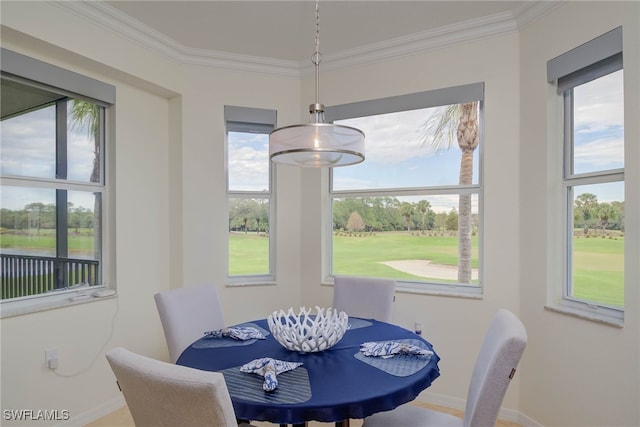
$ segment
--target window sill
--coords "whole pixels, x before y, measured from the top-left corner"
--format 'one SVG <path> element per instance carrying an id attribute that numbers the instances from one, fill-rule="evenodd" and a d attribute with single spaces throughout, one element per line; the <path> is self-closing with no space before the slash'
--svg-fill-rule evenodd
<path id="1" fill-rule="evenodd" d="M 624 319 L 620 319 L 594 312 L 588 312 L 584 310 L 558 305 L 545 305 L 545 310 L 571 316 L 585 320 L 596 322 L 605 325 L 620 328 L 624 328 Z"/>
<path id="2" fill-rule="evenodd" d="M 480 286 L 470 286 L 450 284 L 419 284 L 408 282 L 396 281 L 396 292 L 403 293 L 428 295 L 458 298 L 477 299 L 483 299 L 483 288 Z M 333 286 L 333 282 L 323 282 L 322 285 L 327 286 Z"/>
<path id="3" fill-rule="evenodd" d="M 258 281 L 254 282 L 246 281 L 240 281 L 236 282 L 228 282 L 225 287 L 237 287 L 258 286 L 273 286 L 277 284 L 275 281 Z"/>
<path id="4" fill-rule="evenodd" d="M 483 299 L 483 288 L 479 286 L 470 286 L 450 284 L 438 284 L 418 285 L 413 283 L 396 281 L 396 291 L 402 293 L 418 294 L 448 297 L 474 299 Z"/>
<path id="5" fill-rule="evenodd" d="M 71 306 L 109 299 L 117 298 L 117 293 L 109 296 L 98 297 L 91 295 L 98 289 L 104 288 L 94 288 L 89 290 L 87 289 L 77 291 L 65 292 L 54 295 L 45 295 L 13 301 L 3 301 L 0 305 L 0 318 L 7 318 Z"/>

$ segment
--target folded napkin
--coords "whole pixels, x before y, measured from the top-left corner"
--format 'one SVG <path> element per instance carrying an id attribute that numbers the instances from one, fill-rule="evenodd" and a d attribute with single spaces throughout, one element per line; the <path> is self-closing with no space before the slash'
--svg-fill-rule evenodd
<path id="1" fill-rule="evenodd" d="M 275 390 L 279 384 L 275 375 L 292 370 L 302 365 L 302 363 L 296 362 L 289 362 L 265 357 L 265 358 L 256 359 L 244 365 L 240 369 L 241 372 L 258 374 L 264 377 L 263 390 L 269 392 Z"/>
<path id="2" fill-rule="evenodd" d="M 228 337 L 237 340 L 245 341 L 251 339 L 265 339 L 264 334 L 259 330 L 253 327 L 247 327 L 238 326 L 236 327 L 224 328 L 224 329 L 212 331 L 208 331 L 204 332 L 205 338 L 215 338 Z"/>
<path id="3" fill-rule="evenodd" d="M 360 351 L 366 356 L 386 358 L 389 358 L 399 354 L 423 355 L 425 356 L 434 354 L 432 351 L 421 348 L 415 345 L 400 342 L 386 341 L 380 342 L 368 342 L 361 344 L 361 348 Z"/>

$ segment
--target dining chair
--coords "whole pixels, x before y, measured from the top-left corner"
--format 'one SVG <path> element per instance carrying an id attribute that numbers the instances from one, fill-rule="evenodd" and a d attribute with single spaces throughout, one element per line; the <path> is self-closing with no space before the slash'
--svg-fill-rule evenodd
<path id="1" fill-rule="evenodd" d="M 508 386 L 515 373 L 517 366 L 527 344 L 527 334 L 524 326 L 517 316 L 505 309 L 500 309 L 494 316 L 486 334 L 474 366 L 468 391 L 464 419 L 411 404 L 406 404 L 390 411 L 378 413 L 364 419 L 363 427 L 387 427 L 391 426 L 402 427 L 447 427 L 451 426 L 478 427 L 487 427 L 495 425 L 502 402 Z"/>
<path id="2" fill-rule="evenodd" d="M 391 323 L 393 307 L 395 287 L 395 281 L 384 279 L 341 276 L 334 277 L 333 302 L 333 307 L 338 310 L 346 312 L 349 316 L 372 319 Z"/>
<path id="3" fill-rule="evenodd" d="M 124 396 L 136 427 L 190 427 L 210 427 L 251 426 L 249 424 L 237 422 L 231 400 L 224 377 L 221 373 L 204 371 L 164 362 L 135 353 L 121 347 L 117 347 L 107 352 L 106 357 L 116 378 L 118 385 Z"/>
<path id="4" fill-rule="evenodd" d="M 221 302 L 215 285 L 202 285 L 194 287 L 173 289 L 154 294 L 154 298 L 163 328 L 171 362 L 175 363 L 184 349 L 203 336 L 205 331 L 215 330 L 224 328 L 224 319 Z"/>

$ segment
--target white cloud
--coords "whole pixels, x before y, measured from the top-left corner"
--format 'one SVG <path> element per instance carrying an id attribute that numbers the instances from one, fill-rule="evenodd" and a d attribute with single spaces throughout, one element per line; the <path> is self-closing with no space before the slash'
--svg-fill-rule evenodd
<path id="1" fill-rule="evenodd" d="M 607 139 L 595 139 L 580 145 L 576 145 L 574 154 L 576 166 L 582 165 L 590 171 L 598 170 L 608 168 L 618 168 L 623 166 L 624 152 L 624 143 L 619 139 L 609 138 Z"/>
<path id="2" fill-rule="evenodd" d="M 420 143 L 422 127 L 428 119 L 437 109 L 421 109 L 417 110 L 344 120 L 338 123 L 351 126 L 364 130 L 365 136 L 365 147 L 366 161 L 370 163 L 381 163 L 386 165 L 399 163 L 419 157 L 430 155 L 428 148 Z"/>
<path id="3" fill-rule="evenodd" d="M 268 189 L 269 178 L 268 136 L 261 134 L 244 134 L 234 133 L 229 136 L 228 162 L 229 172 L 229 185 L 232 190 L 259 191 Z"/>
<path id="4" fill-rule="evenodd" d="M 576 128 L 595 129 L 612 126 L 624 126 L 623 87 L 623 71 L 619 71 L 574 88 L 574 100 L 576 108 L 574 120 Z"/>

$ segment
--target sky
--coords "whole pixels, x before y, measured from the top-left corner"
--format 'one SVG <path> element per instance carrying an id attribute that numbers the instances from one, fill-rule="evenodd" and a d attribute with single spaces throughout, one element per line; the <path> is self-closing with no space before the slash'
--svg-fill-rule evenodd
<path id="1" fill-rule="evenodd" d="M 340 121 L 339 124 L 343 124 L 361 129 L 365 134 L 365 162 L 354 166 L 334 168 L 334 190 L 368 189 L 399 188 L 450 185 L 458 185 L 461 153 L 454 138 L 450 150 L 433 152 L 428 143 L 421 143 L 421 137 L 426 134 L 424 125 L 431 115 L 438 115 L 442 108 L 429 108 Z M 478 183 L 478 169 L 474 170 L 474 183 Z M 477 167 L 478 150 L 473 153 Z"/>
<path id="2" fill-rule="evenodd" d="M 433 108 L 345 120 L 338 123 L 360 128 L 365 134 L 365 161 L 359 165 L 335 168 L 333 172 L 335 189 L 368 189 L 450 185 L 458 184 L 460 151 L 455 140 L 450 150 L 433 153 L 426 144 L 420 144 L 420 137 L 424 131 L 424 124 L 430 115 L 438 112 L 438 108 Z M 579 173 L 623 167 L 623 152 L 622 70 L 577 88 L 575 94 L 576 105 L 575 118 L 575 172 Z M 53 146 L 55 138 L 51 109 L 44 109 L 35 113 L 29 122 L 19 117 L 0 122 L 0 169 L 3 175 L 21 174 L 47 178 L 53 177 L 55 163 Z M 229 182 L 230 190 L 262 191 L 268 187 L 268 135 L 230 133 L 228 138 Z M 88 182 L 93 160 L 93 141 L 89 140 L 85 129 L 69 129 L 69 179 Z M 53 194 L 36 196 L 31 190 L 21 188 L 19 192 L 3 191 L 2 207 L 18 209 L 34 201 L 53 204 Z M 595 192 L 600 202 L 623 199 L 623 184 L 608 185 L 576 187 L 576 196 L 583 192 Z M 457 196 L 428 196 L 435 211 L 448 211 L 457 204 Z M 93 196 L 89 193 L 83 199 L 78 192 L 76 203 L 89 209 L 93 208 Z M 474 183 L 478 182 L 479 171 L 478 162 L 480 148 L 474 151 Z"/>
<path id="3" fill-rule="evenodd" d="M 0 171 L 3 176 L 27 176 L 50 179 L 55 177 L 55 108 L 51 106 L 21 116 L 17 116 L 0 122 Z M 68 127 L 68 179 L 74 181 L 89 182 L 93 166 L 94 152 L 94 141 L 89 136 L 86 127 Z M 0 196 L 1 207 L 11 209 L 21 209 L 29 203 L 40 202 L 46 205 L 55 203 L 55 191 L 51 189 L 33 189 L 22 187 L 3 187 Z M 74 191 L 69 193 L 69 199 L 76 207 L 81 206 L 93 211 L 94 205 L 94 193 Z"/>
<path id="4" fill-rule="evenodd" d="M 622 82 L 623 74 L 622 70 L 577 87 L 574 91 L 574 126 L 575 130 L 574 139 L 574 173 L 578 174 L 624 167 L 624 119 Z M 586 192 L 596 194 L 599 202 L 624 201 L 624 188 L 623 183 L 604 184 L 581 186 L 576 188 L 574 197 Z"/>

